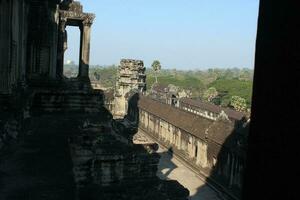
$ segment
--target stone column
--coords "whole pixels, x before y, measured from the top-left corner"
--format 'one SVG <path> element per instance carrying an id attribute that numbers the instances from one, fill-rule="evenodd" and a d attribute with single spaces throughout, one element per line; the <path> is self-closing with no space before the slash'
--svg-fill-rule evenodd
<path id="1" fill-rule="evenodd" d="M 64 59 L 64 41 L 65 33 L 66 23 L 67 19 L 65 18 L 61 18 L 60 20 L 58 34 L 58 44 L 57 61 L 57 65 L 56 72 L 57 78 L 61 78 L 63 77 Z"/>
<path id="2" fill-rule="evenodd" d="M 81 36 L 80 53 L 80 57 L 79 74 L 78 76 L 80 79 L 89 80 L 89 65 L 90 47 L 90 35 L 93 18 L 91 18 L 87 17 L 83 22 L 82 24 L 81 31 Z"/>
<path id="3" fill-rule="evenodd" d="M 299 93 L 300 83 L 300 16 L 299 8 L 300 6 L 300 1 L 283 1 L 261 0 L 260 5 L 256 49 L 252 104 L 250 129 L 248 143 L 248 149 L 247 162 L 244 181 L 243 196 L 243 200 L 264 199 L 299 199 L 299 185 L 294 182 L 299 180 L 299 173 L 300 165 L 298 161 L 300 153 L 299 142 L 299 115 L 300 111 L 299 107 L 300 97 Z"/>

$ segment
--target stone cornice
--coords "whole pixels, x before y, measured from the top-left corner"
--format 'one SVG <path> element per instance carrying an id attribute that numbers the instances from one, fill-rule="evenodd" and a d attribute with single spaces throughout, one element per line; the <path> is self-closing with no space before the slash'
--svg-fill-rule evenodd
<path id="1" fill-rule="evenodd" d="M 84 13 L 69 11 L 63 10 L 61 10 L 59 11 L 60 15 L 60 20 L 65 21 L 69 20 L 67 19 L 72 19 L 82 21 L 84 25 L 90 25 L 92 24 L 94 19 L 95 19 L 95 15 L 91 13 Z"/>

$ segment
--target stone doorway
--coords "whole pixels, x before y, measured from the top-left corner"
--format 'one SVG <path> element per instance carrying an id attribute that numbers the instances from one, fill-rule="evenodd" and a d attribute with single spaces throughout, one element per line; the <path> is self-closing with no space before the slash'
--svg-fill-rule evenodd
<path id="1" fill-rule="evenodd" d="M 79 43 L 80 47 L 79 54 L 79 68 L 77 78 L 81 80 L 89 81 L 89 65 L 90 43 L 90 38 L 91 26 L 96 15 L 89 13 L 83 13 L 82 5 L 78 2 L 74 2 L 67 6 L 61 6 L 59 13 L 59 34 L 58 39 L 59 37 L 58 48 L 57 75 L 58 78 L 63 78 L 64 76 L 63 71 L 64 73 L 64 56 L 67 45 L 68 47 L 67 40 L 67 34 L 66 27 L 69 26 L 79 27 L 80 33 L 80 39 Z"/>
<path id="2" fill-rule="evenodd" d="M 65 78 L 73 78 L 71 79 L 78 77 L 79 72 L 80 54 L 80 45 L 78 41 L 76 41 L 76 38 L 80 38 L 80 30 L 78 27 L 68 26 L 66 28 L 66 40 L 64 43 L 64 61 L 63 74 Z"/>

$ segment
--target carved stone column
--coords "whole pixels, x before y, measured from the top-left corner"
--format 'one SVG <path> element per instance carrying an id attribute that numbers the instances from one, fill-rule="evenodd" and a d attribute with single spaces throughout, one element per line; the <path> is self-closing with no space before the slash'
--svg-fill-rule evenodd
<path id="1" fill-rule="evenodd" d="M 57 69 L 56 71 L 58 79 L 63 77 L 64 59 L 64 44 L 65 38 L 64 40 L 65 35 L 65 31 L 67 19 L 65 18 L 61 18 L 60 20 L 58 34 L 58 45 L 57 62 Z"/>
<path id="2" fill-rule="evenodd" d="M 90 37 L 91 27 L 94 17 L 93 15 L 88 15 L 86 19 L 82 22 L 81 33 L 80 55 L 79 76 L 78 74 L 78 76 L 79 78 L 89 80 L 89 66 L 90 48 Z"/>

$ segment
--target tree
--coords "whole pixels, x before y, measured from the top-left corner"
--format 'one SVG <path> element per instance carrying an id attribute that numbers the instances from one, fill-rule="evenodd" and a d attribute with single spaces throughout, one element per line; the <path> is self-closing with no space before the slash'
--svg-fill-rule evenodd
<path id="1" fill-rule="evenodd" d="M 154 60 L 152 64 L 152 68 L 155 74 L 155 79 L 157 84 L 157 75 L 161 69 L 161 65 L 159 61 L 158 60 Z"/>
<path id="2" fill-rule="evenodd" d="M 237 96 L 232 96 L 231 99 L 230 104 L 235 110 L 240 111 L 245 111 L 247 108 L 246 100 L 244 98 Z"/>
<path id="3" fill-rule="evenodd" d="M 211 102 L 213 98 L 214 99 L 217 95 L 218 97 L 218 92 L 215 87 L 211 87 L 205 91 L 203 95 L 203 98 L 207 101 Z"/>
<path id="4" fill-rule="evenodd" d="M 100 74 L 96 71 L 95 70 L 94 75 L 95 78 L 98 82 L 100 79 Z"/>

